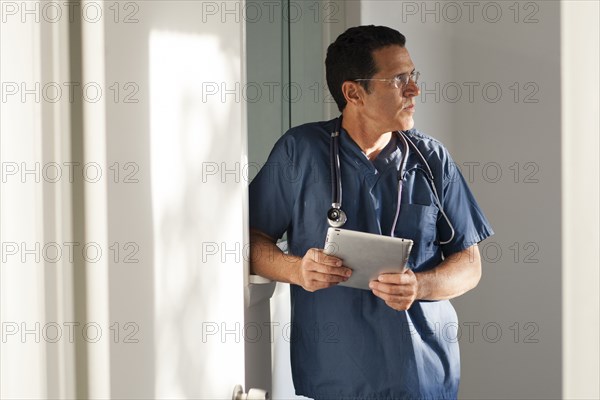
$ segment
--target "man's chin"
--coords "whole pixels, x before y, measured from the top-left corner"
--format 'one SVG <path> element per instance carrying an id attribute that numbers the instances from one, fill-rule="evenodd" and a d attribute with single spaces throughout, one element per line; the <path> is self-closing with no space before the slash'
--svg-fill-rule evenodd
<path id="1" fill-rule="evenodd" d="M 413 118 L 406 118 L 399 122 L 399 128 L 398 130 L 404 131 L 412 129 L 414 126 L 414 122 Z"/>

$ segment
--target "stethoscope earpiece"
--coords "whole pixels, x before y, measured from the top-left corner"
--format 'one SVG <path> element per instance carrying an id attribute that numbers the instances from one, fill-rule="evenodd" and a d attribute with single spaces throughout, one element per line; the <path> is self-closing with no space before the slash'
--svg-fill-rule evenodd
<path id="1" fill-rule="evenodd" d="M 330 226 L 335 228 L 339 228 L 343 226 L 347 220 L 346 213 L 339 208 L 331 208 L 327 213 L 328 222 Z"/>

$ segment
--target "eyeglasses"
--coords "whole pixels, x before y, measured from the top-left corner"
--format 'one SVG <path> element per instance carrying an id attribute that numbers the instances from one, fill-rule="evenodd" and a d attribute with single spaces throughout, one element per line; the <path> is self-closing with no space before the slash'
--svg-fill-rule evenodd
<path id="1" fill-rule="evenodd" d="M 374 79 L 376 78 L 366 79 L 355 79 L 356 82 L 361 81 L 384 81 L 391 82 L 393 87 L 397 89 L 405 89 L 409 82 L 409 81 L 413 81 L 416 85 L 420 76 L 420 72 L 416 71 L 412 71 L 411 73 L 406 73 L 398 75 L 393 78 L 387 79 L 382 78 Z"/>

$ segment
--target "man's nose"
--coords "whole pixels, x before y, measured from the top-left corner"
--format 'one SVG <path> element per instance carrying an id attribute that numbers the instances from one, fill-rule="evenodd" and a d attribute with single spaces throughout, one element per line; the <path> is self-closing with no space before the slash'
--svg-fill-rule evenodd
<path id="1" fill-rule="evenodd" d="M 410 98 L 418 96 L 420 93 L 420 89 L 418 85 L 412 80 L 409 80 L 409 81 L 406 86 L 403 95 L 405 97 L 410 97 Z"/>

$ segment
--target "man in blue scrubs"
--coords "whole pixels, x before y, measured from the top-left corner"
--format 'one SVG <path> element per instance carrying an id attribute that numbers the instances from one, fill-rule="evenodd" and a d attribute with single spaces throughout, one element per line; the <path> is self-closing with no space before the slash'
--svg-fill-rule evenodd
<path id="1" fill-rule="evenodd" d="M 410 145 L 403 180 L 400 211 L 394 230 L 394 236 L 412 239 L 414 244 L 405 273 L 380 275 L 370 286 L 370 291 L 337 286 L 352 274 L 338 258 L 324 255 L 322 251 L 328 226 L 327 214 L 332 202 L 330 159 L 330 139 L 339 119 L 306 124 L 289 130 L 275 145 L 268 160 L 250 186 L 251 266 L 253 273 L 291 285 L 292 317 L 291 354 L 293 380 L 297 394 L 319 399 L 452 399 L 457 397 L 460 371 L 457 316 L 449 300 L 475 288 L 481 276 L 481 264 L 477 244 L 494 233 L 448 152 L 440 142 L 414 129 L 415 97 L 420 93 L 415 81 L 418 74 L 406 48 L 404 35 L 387 27 L 362 26 L 346 30 L 328 49 L 326 61 L 327 84 L 342 114 L 339 148 L 343 194 L 342 208 L 349 218 L 343 228 L 386 235 L 392 234 L 398 199 L 398 172 L 405 148 L 396 131 L 404 131 L 430 166 L 439 198 L 439 205 L 428 177 L 427 166 Z M 287 232 L 289 255 L 283 254 L 274 243 Z"/>

